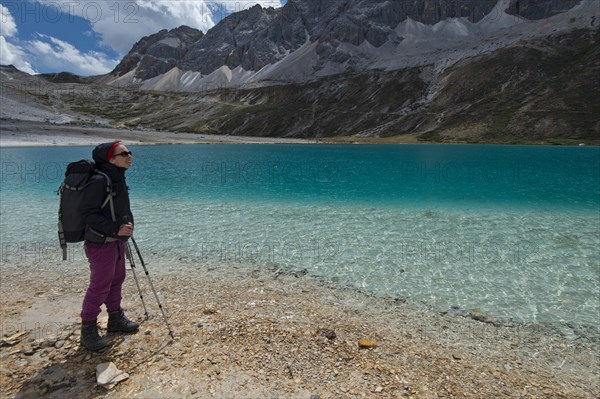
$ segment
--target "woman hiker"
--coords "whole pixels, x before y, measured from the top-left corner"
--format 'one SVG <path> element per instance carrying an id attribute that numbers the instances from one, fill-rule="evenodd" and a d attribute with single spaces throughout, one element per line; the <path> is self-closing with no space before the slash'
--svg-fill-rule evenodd
<path id="1" fill-rule="evenodd" d="M 82 216 L 86 225 L 84 249 L 89 262 L 91 275 L 89 285 L 83 301 L 81 316 L 82 320 L 80 344 L 89 350 L 96 351 L 106 347 L 107 341 L 98 334 L 97 318 L 101 311 L 101 304 L 105 305 L 109 316 L 107 328 L 107 332 L 136 332 L 140 326 L 126 317 L 121 307 L 122 287 L 125 277 L 125 254 L 126 242 L 133 232 L 133 216 L 131 211 L 128 190 L 125 179 L 125 172 L 132 166 L 132 154 L 124 145 L 117 141 L 98 145 L 91 153 L 99 171 L 107 175 L 112 183 L 114 213 L 116 222 L 113 219 L 109 204 L 102 205 L 107 196 L 107 182 L 105 177 L 100 174 L 95 174 L 84 192 Z"/>

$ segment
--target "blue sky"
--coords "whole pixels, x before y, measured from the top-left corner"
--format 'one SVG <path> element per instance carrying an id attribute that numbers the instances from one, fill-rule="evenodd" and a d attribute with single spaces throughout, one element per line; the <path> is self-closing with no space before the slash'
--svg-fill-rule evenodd
<path id="1" fill-rule="evenodd" d="M 248 8 L 258 3 L 265 7 L 281 7 L 281 0 L 252 0 L 248 2 L 195 0 L 48 0 L 0 0 L 0 65 L 12 64 L 21 70 L 31 74 L 66 71 L 85 76 L 109 73 L 139 39 L 163 29 L 171 29 L 181 25 L 187 25 L 205 32 L 226 15 Z"/>

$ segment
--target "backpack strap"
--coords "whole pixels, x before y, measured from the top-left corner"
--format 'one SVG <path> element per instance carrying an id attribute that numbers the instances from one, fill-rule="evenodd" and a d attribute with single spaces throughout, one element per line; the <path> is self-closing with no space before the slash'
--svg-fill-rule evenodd
<path id="1" fill-rule="evenodd" d="M 67 261 L 67 245 L 63 227 L 62 222 L 59 218 L 58 227 L 59 242 L 62 250 L 63 257 L 63 261 Z"/>
<path id="2" fill-rule="evenodd" d="M 109 203 L 110 207 L 111 215 L 113 223 L 114 222 L 116 222 L 116 217 L 114 208 L 112 186 L 112 182 L 108 175 L 100 171 L 95 172 L 105 177 L 107 181 L 107 186 L 106 190 L 107 192 L 107 196 L 103 203 L 102 202 L 101 209 L 102 209 Z"/>

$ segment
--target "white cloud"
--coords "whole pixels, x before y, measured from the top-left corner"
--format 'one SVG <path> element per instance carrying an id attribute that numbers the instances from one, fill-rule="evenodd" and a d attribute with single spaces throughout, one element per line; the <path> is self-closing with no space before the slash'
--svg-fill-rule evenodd
<path id="1" fill-rule="evenodd" d="M 11 38 L 17 34 L 17 29 L 15 21 L 9 10 L 0 3 L 0 65 L 12 65 L 24 72 L 32 74 L 36 73 L 31 64 L 26 60 L 27 55 L 23 48 L 17 45 L 7 41 L 7 38 Z"/>
<path id="2" fill-rule="evenodd" d="M 12 37 L 17 33 L 17 29 L 15 21 L 13 17 L 8 8 L 7 8 L 0 4 L 0 36 L 8 37 Z"/>
<path id="3" fill-rule="evenodd" d="M 22 71 L 30 74 L 34 74 L 36 73 L 32 66 L 26 59 L 27 55 L 25 51 L 20 47 L 7 42 L 4 36 L 0 36 L 0 65 L 13 65 L 18 69 Z"/>
<path id="4" fill-rule="evenodd" d="M 122 54 L 128 53 L 133 45 L 144 36 L 151 35 L 163 29 L 171 29 L 183 25 L 187 25 L 205 31 L 214 25 L 212 18 L 206 5 L 202 2 L 178 1 L 137 1 L 128 3 L 130 9 L 122 11 L 117 23 L 114 18 L 105 18 L 93 24 L 94 30 L 102 35 L 103 42 Z"/>
<path id="5" fill-rule="evenodd" d="M 214 26 L 215 22 L 227 15 L 260 4 L 264 7 L 281 7 L 281 0 L 266 0 L 242 2 L 199 0 L 131 0 L 126 2 L 86 0 L 73 1 L 69 0 L 37 0 L 39 5 L 38 13 L 62 24 L 74 23 L 71 16 L 82 17 L 90 21 L 93 30 L 102 37 L 102 44 L 115 50 L 122 56 L 129 52 L 132 46 L 144 36 L 151 35 L 163 29 L 170 29 L 183 25 L 206 31 Z M 67 71 L 82 75 L 92 75 L 109 73 L 120 61 L 99 52 L 83 53 L 68 42 L 46 35 L 37 35 L 36 40 L 22 41 L 17 37 L 17 26 L 9 8 L 0 4 L 0 64 L 12 64 L 21 70 L 32 74 L 37 73 L 31 65 L 37 65 L 36 69 Z M 92 38 L 93 32 L 74 32 L 74 34 Z"/>
<path id="6" fill-rule="evenodd" d="M 110 72 L 117 64 L 120 60 L 111 59 L 105 54 L 97 52 L 93 52 L 83 53 L 69 43 L 53 37 L 45 35 L 38 35 L 38 39 L 27 42 L 30 56 L 39 61 L 40 65 L 44 65 L 47 68 L 63 71 L 68 71 L 80 75 L 98 75 Z"/>
<path id="7" fill-rule="evenodd" d="M 128 53 L 132 46 L 144 36 L 151 35 L 163 29 L 171 29 L 182 25 L 186 25 L 201 30 L 205 33 L 209 29 L 214 26 L 215 22 L 227 14 L 249 8 L 257 3 L 264 7 L 281 7 L 281 0 L 266 0 L 242 2 L 218 2 L 206 0 L 132 0 L 127 2 L 82 0 L 75 2 L 68 0 L 40 0 L 48 7 L 60 7 L 63 13 L 85 18 L 90 21 L 94 30 L 102 36 L 103 44 L 111 47 L 122 55 Z"/>

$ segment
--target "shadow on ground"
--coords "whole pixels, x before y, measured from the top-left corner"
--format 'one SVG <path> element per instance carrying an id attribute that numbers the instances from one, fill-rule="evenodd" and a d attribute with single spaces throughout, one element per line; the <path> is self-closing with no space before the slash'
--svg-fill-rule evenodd
<path id="1" fill-rule="evenodd" d="M 102 397 L 108 392 L 107 388 L 97 385 L 96 380 L 96 366 L 101 363 L 112 362 L 119 368 L 128 355 L 128 346 L 126 342 L 130 334 L 123 333 L 111 334 L 105 336 L 108 342 L 108 346 L 99 352 L 92 352 L 80 347 L 73 351 L 56 354 L 52 359 L 50 364 L 44 367 L 22 384 L 21 388 L 15 396 L 16 399 L 51 398 L 83 398 Z M 123 370 L 131 375 L 141 365 L 149 361 L 161 352 L 170 342 L 166 342 L 156 349 L 148 348 L 148 355 L 136 364 Z M 34 353 L 33 357 L 41 356 L 41 351 Z M 77 334 L 75 343 L 80 339 Z M 79 326 L 72 326 L 77 330 Z"/>

